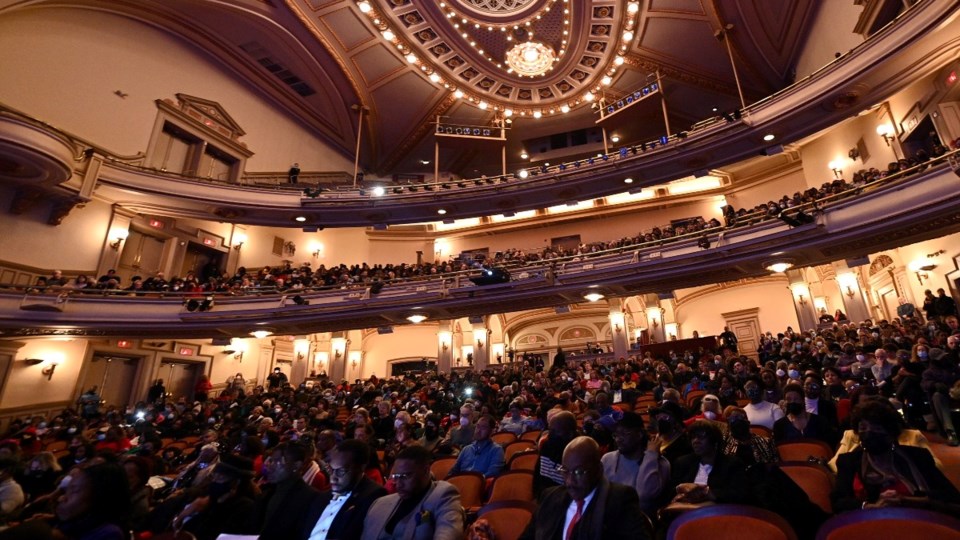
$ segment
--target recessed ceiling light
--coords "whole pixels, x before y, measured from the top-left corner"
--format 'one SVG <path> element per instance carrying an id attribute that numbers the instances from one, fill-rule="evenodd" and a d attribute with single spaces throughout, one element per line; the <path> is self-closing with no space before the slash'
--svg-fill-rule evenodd
<path id="1" fill-rule="evenodd" d="M 522 151 L 519 156 L 523 159 L 527 159 L 529 156 L 527 152 L 526 151 Z"/>
<path id="2" fill-rule="evenodd" d="M 440 81 L 440 76 L 436 73 L 432 73 L 429 77 L 432 82 L 437 83 Z"/>
<path id="3" fill-rule="evenodd" d="M 388 41 L 393 41 L 395 38 L 395 34 L 390 30 L 385 30 L 382 32 L 382 36 Z"/>
<path id="4" fill-rule="evenodd" d="M 297 216 L 293 219 L 298 222 L 304 222 L 308 219 L 304 216 Z"/>
<path id="5" fill-rule="evenodd" d="M 775 139 L 775 135 L 773 134 L 766 134 L 765 136 L 764 134 L 763 140 L 768 142 L 773 140 Z"/>
<path id="6" fill-rule="evenodd" d="M 767 265 L 766 269 L 772 272 L 781 273 L 793 267 L 793 264 L 789 262 L 784 261 L 782 262 L 778 262 Z"/>
<path id="7" fill-rule="evenodd" d="M 437 213 L 440 215 L 444 215 L 448 212 L 446 210 L 441 208 L 442 209 L 438 209 Z"/>
<path id="8" fill-rule="evenodd" d="M 422 159 L 421 158 L 420 163 L 424 165 L 428 165 L 432 162 L 429 160 Z"/>
<path id="9" fill-rule="evenodd" d="M 604 298 L 604 295 L 596 292 L 590 292 L 592 293 L 585 294 L 583 297 L 587 300 L 591 302 L 595 302 Z"/>
<path id="10" fill-rule="evenodd" d="M 616 143 L 620 141 L 620 139 L 619 135 L 615 134 L 613 134 L 610 139 L 612 141 L 610 142 Z"/>
<path id="11" fill-rule="evenodd" d="M 273 334 L 273 332 L 272 331 L 264 330 L 257 330 L 249 333 L 251 334 L 250 335 L 258 339 L 263 339 Z"/>
<path id="12" fill-rule="evenodd" d="M 417 56 L 411 53 L 405 57 L 408 62 L 412 64 L 417 62 Z"/>
<path id="13" fill-rule="evenodd" d="M 363 13 L 367 13 L 371 11 L 372 7 L 368 2 L 364 1 L 358 4 L 359 9 Z"/>
<path id="14" fill-rule="evenodd" d="M 633 183 L 633 179 L 628 177 L 624 179 L 624 183 L 629 184 Z"/>
<path id="15" fill-rule="evenodd" d="M 419 324 L 427 319 L 427 316 L 426 316 L 422 314 L 414 314 L 407 317 L 407 320 L 415 324 Z"/>

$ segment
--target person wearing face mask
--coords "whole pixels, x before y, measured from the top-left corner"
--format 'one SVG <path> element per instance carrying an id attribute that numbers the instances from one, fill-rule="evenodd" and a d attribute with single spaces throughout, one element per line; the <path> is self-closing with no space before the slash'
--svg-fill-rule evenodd
<path id="1" fill-rule="evenodd" d="M 831 498 L 834 511 L 840 512 L 861 508 L 905 507 L 926 509 L 955 514 L 960 510 L 960 492 L 937 468 L 929 451 L 921 448 L 900 445 L 897 440 L 903 427 L 901 416 L 887 401 L 869 400 L 853 409 L 852 418 L 860 439 L 860 447 L 837 457 L 837 480 Z"/>
<path id="2" fill-rule="evenodd" d="M 192 534 L 199 540 L 214 540 L 221 534 L 253 534 L 257 532 L 250 527 L 249 516 L 253 515 L 257 490 L 252 481 L 254 474 L 253 462 L 240 456 L 225 455 L 222 461 L 214 467 L 210 482 L 205 494 L 192 499 L 174 518 L 171 525 L 174 530 L 182 530 Z"/>
<path id="3" fill-rule="evenodd" d="M 661 454 L 672 464 L 680 457 L 693 451 L 684 430 L 683 421 L 685 413 L 682 407 L 675 403 L 667 402 L 649 411 L 651 421 L 656 427 L 656 432 L 659 436 Z"/>
<path id="4" fill-rule="evenodd" d="M 449 430 L 442 444 L 457 450 L 469 444 L 473 441 L 474 437 L 475 426 L 472 421 L 473 411 L 473 407 L 469 405 L 464 405 L 460 410 L 457 416 L 456 424 Z"/>
<path id="5" fill-rule="evenodd" d="M 783 410 L 777 405 L 764 400 L 760 383 L 755 377 L 751 377 L 744 385 L 744 390 L 750 402 L 744 408 L 751 425 L 760 425 L 772 430 L 775 422 L 784 416 Z"/>
<path id="6" fill-rule="evenodd" d="M 774 464 L 780 462 L 780 457 L 773 439 L 751 432 L 750 427 L 750 422 L 745 411 L 740 407 L 731 406 L 724 410 L 728 428 L 724 438 L 723 450 L 726 455 L 735 455 L 748 466 L 755 465 Z"/>
<path id="7" fill-rule="evenodd" d="M 474 434 L 474 442 L 464 447 L 449 472 L 448 476 L 463 472 L 479 472 L 487 478 L 492 478 L 498 475 L 505 465 L 503 448 L 490 439 L 496 427 L 497 423 L 492 415 L 483 415 L 476 424 Z"/>
<path id="8" fill-rule="evenodd" d="M 441 433 L 439 428 L 440 422 L 440 417 L 435 414 L 428 414 L 424 420 L 424 427 L 423 434 L 417 442 L 432 452 L 436 451 L 442 441 Z"/>
<path id="9" fill-rule="evenodd" d="M 725 422 L 721 408 L 721 404 L 719 398 L 715 395 L 711 394 L 707 394 L 702 397 L 700 408 L 700 413 L 694 416 L 689 418 L 684 421 L 684 426 L 690 426 L 694 421 L 701 420 L 712 421 L 721 423 Z"/>
<path id="10" fill-rule="evenodd" d="M 805 407 L 805 396 L 803 387 L 797 384 L 789 384 L 784 391 L 784 404 L 785 416 L 775 422 L 773 430 L 774 441 L 778 444 L 788 441 L 807 438 L 821 440 L 833 447 L 836 441 L 834 433 L 819 415 L 809 413 Z"/>
<path id="11" fill-rule="evenodd" d="M 61 457 L 58 461 L 61 468 L 65 473 L 74 467 L 84 464 L 94 455 L 94 447 L 92 443 L 82 435 L 76 435 L 71 440 L 68 447 L 68 454 Z"/>

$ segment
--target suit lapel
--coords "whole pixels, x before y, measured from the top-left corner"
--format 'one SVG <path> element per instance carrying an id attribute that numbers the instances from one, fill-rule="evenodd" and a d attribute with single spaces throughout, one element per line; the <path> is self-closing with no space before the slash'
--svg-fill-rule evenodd
<path id="1" fill-rule="evenodd" d="M 421 501 L 415 508 L 412 513 L 403 520 L 404 526 L 404 540 L 413 540 L 417 524 L 417 516 L 421 514 L 426 506 L 437 485 L 437 484 L 434 480 Z"/>

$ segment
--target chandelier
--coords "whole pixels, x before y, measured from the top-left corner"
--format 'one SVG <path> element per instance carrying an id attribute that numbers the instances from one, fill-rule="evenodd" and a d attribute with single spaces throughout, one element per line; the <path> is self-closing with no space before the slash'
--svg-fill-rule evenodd
<path id="1" fill-rule="evenodd" d="M 539 42 L 531 41 L 516 45 L 506 53 L 506 62 L 518 75 L 525 76 L 537 76 L 542 75 L 551 69 L 552 65 L 555 61 L 556 55 L 552 48 Z"/>

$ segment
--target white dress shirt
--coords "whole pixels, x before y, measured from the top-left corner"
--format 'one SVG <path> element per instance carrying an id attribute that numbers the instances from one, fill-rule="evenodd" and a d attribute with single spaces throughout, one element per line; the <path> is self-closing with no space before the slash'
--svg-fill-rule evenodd
<path id="1" fill-rule="evenodd" d="M 566 540 L 566 532 L 577 511 L 577 507 L 576 500 L 572 500 L 567 509 L 563 528 L 562 532 L 564 540 Z M 583 517 L 586 513 L 590 503 L 592 500 L 596 492 L 596 488 L 588 494 L 584 500 L 580 520 L 582 523 Z"/>
<path id="2" fill-rule="evenodd" d="M 309 536 L 309 540 L 326 540 L 329 529 L 336 516 L 342 507 L 349 498 L 352 493 L 349 492 L 337 495 L 335 494 L 322 513 Z"/>

